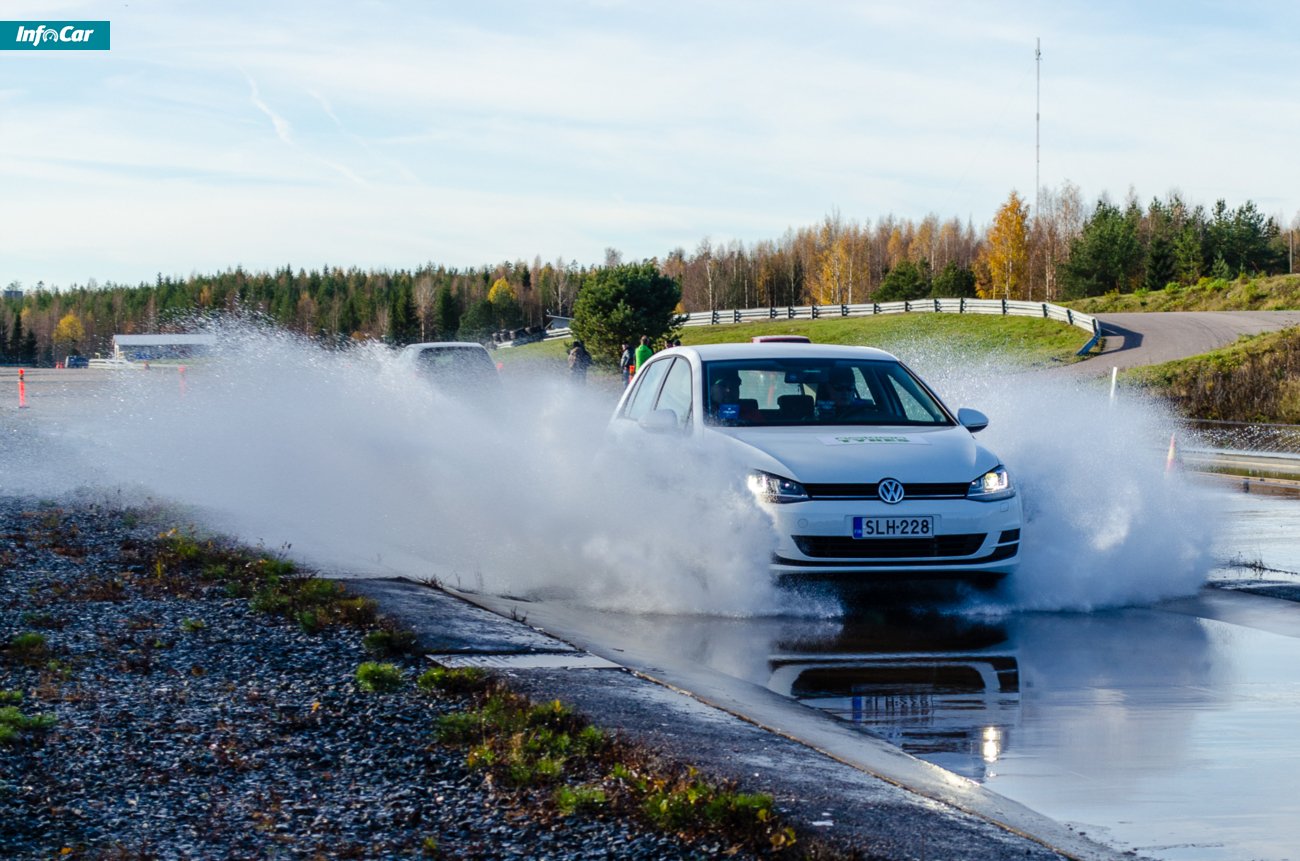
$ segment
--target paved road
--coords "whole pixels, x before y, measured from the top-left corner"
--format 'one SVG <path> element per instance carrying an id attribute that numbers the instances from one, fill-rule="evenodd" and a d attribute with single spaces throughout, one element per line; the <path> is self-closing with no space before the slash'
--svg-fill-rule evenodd
<path id="1" fill-rule="evenodd" d="M 1273 331 L 1300 324 L 1300 311 L 1233 311 L 1229 312 L 1183 312 L 1119 313 L 1096 315 L 1102 324 L 1106 342 L 1104 351 L 1094 357 L 1061 370 L 1072 375 L 1089 376 L 1107 374 L 1113 366 L 1123 369 L 1166 362 L 1208 352 L 1231 343 L 1244 335 Z"/>

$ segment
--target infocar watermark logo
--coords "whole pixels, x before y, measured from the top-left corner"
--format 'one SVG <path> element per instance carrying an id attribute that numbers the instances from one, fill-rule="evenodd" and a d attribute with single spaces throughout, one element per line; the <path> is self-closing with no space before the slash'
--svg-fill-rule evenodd
<path id="1" fill-rule="evenodd" d="M 0 21 L 0 50 L 110 50 L 110 21 Z"/>

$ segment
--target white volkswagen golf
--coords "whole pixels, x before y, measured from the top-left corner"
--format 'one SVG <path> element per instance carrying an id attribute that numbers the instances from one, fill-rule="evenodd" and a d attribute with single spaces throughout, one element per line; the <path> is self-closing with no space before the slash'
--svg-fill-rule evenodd
<path id="1" fill-rule="evenodd" d="M 731 448 L 748 471 L 747 486 L 772 517 L 780 540 L 771 567 L 780 577 L 848 582 L 925 579 L 961 579 L 989 585 L 1014 572 L 1018 563 L 1022 511 L 1015 485 L 1001 460 L 972 437 L 989 423 L 976 409 L 949 410 L 921 379 L 893 355 L 873 348 L 787 343 L 683 346 L 656 354 L 637 373 L 616 408 L 611 428 L 619 438 L 642 433 L 671 434 Z"/>

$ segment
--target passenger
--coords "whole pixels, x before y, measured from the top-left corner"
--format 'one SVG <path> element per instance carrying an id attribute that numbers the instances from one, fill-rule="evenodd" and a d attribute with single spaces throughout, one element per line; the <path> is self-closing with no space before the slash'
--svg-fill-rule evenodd
<path id="1" fill-rule="evenodd" d="M 755 403 L 743 401 L 740 397 L 740 376 L 735 370 L 718 372 L 711 380 L 708 413 L 714 422 L 721 424 L 740 424 L 745 425 L 759 423 L 762 419 Z"/>

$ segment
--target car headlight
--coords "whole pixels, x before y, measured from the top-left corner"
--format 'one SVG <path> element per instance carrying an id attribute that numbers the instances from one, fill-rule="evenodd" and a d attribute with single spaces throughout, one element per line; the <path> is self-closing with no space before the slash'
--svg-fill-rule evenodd
<path id="1" fill-rule="evenodd" d="M 966 494 L 968 498 L 984 501 L 991 501 L 1008 498 L 1016 494 L 1008 472 L 1004 466 L 1000 465 L 970 483 Z"/>
<path id="2" fill-rule="evenodd" d="M 751 492 L 761 501 L 773 503 L 785 503 L 805 501 L 809 498 L 806 490 L 799 482 L 761 471 L 752 471 L 747 478 L 747 485 Z"/>

